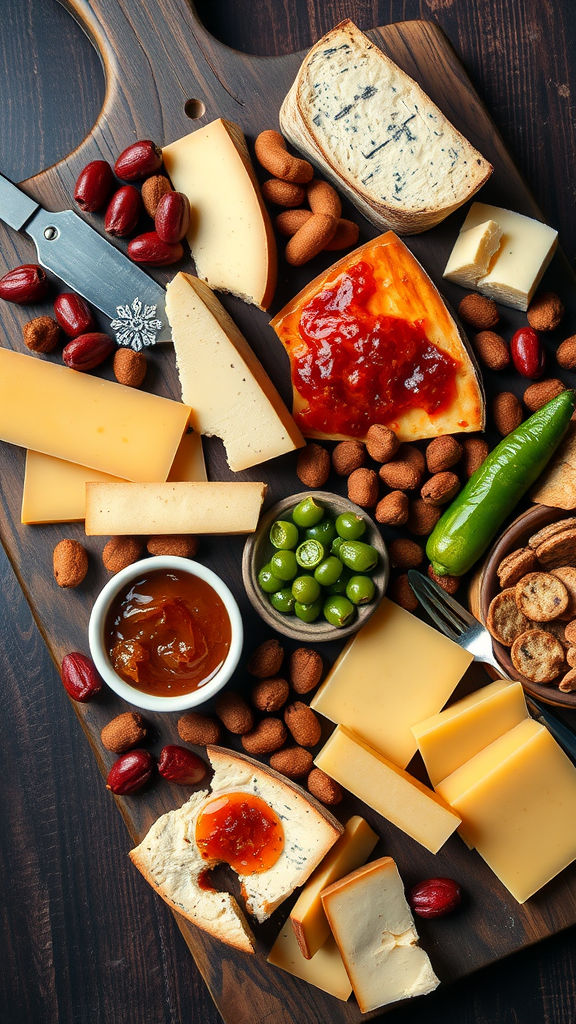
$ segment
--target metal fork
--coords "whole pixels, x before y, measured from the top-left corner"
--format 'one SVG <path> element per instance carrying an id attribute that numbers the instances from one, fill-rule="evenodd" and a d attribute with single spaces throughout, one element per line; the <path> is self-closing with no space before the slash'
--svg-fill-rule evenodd
<path id="1" fill-rule="evenodd" d="M 492 637 L 486 628 L 460 604 L 432 580 L 412 568 L 408 573 L 409 583 L 422 606 L 439 630 L 464 649 L 473 655 L 474 661 L 489 665 L 497 670 L 501 678 L 512 679 L 501 667 L 493 652 Z M 546 727 L 569 756 L 576 764 L 576 735 L 568 725 L 531 696 L 525 695 L 528 708 L 532 717 Z"/>

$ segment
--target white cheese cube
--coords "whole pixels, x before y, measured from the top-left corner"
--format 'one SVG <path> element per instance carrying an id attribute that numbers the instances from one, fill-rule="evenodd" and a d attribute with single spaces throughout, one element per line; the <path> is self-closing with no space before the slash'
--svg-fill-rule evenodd
<path id="1" fill-rule="evenodd" d="M 461 231 L 450 256 L 443 275 L 447 279 L 463 287 L 474 287 L 480 278 L 487 274 L 492 256 L 499 250 L 502 230 L 494 220 L 489 220 L 475 227 Z"/>

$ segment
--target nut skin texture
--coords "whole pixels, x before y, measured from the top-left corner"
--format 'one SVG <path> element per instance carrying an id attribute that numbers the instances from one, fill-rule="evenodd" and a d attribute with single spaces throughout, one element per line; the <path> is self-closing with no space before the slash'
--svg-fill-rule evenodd
<path id="1" fill-rule="evenodd" d="M 139 713 L 131 711 L 118 715 L 107 724 L 101 731 L 101 742 L 106 749 L 117 754 L 121 754 L 143 742 L 146 736 L 147 730 L 144 720 Z"/>
<path id="2" fill-rule="evenodd" d="M 425 456 L 415 445 L 407 443 L 400 444 L 397 454 L 397 461 L 403 461 L 407 462 L 411 465 L 422 475 L 426 468 L 426 461 Z"/>
<path id="3" fill-rule="evenodd" d="M 463 468 L 467 478 L 469 478 L 478 470 L 485 460 L 489 453 L 489 447 L 486 441 L 480 438 L 465 438 L 462 443 L 464 452 L 463 463 Z"/>
<path id="4" fill-rule="evenodd" d="M 254 714 L 248 704 L 240 695 L 229 690 L 217 695 L 215 709 L 217 715 L 229 731 L 237 735 L 244 735 L 252 730 L 254 723 Z"/>
<path id="5" fill-rule="evenodd" d="M 29 350 L 40 353 L 47 353 L 53 351 L 59 341 L 61 334 L 61 330 L 59 325 L 55 320 L 48 316 L 40 316 L 24 324 L 22 329 L 24 344 Z"/>
<path id="6" fill-rule="evenodd" d="M 106 788 L 116 795 L 129 795 L 143 788 L 150 779 L 154 770 L 155 760 L 148 751 L 140 750 L 133 750 L 120 756 L 117 761 L 113 764 L 107 777 Z"/>
<path id="7" fill-rule="evenodd" d="M 251 697 L 252 702 L 259 711 L 266 713 L 272 713 L 277 711 L 286 703 L 289 693 L 289 686 L 288 682 L 280 677 L 273 677 L 268 679 L 262 680 L 256 683 L 252 690 Z"/>
<path id="8" fill-rule="evenodd" d="M 32 264 L 25 264 L 8 271 L 0 280 L 0 298 L 21 305 L 31 304 L 43 299 L 48 291 L 48 278 L 42 267 Z"/>
<path id="9" fill-rule="evenodd" d="M 433 474 L 446 471 L 452 468 L 461 459 L 463 452 L 462 446 L 452 435 L 445 435 L 432 440 L 426 450 L 426 464 L 429 472 Z"/>
<path id="10" fill-rule="evenodd" d="M 498 323 L 499 319 L 496 303 L 491 299 L 476 293 L 470 293 L 463 298 L 460 303 L 458 308 L 458 312 L 462 320 L 479 331 L 488 330 L 492 328 Z"/>
<path id="11" fill-rule="evenodd" d="M 148 178 L 143 182 L 141 190 L 141 195 L 145 211 L 153 219 L 154 219 L 160 198 L 165 194 L 173 190 L 168 178 L 163 175 L 158 174 Z"/>
<path id="12" fill-rule="evenodd" d="M 257 755 L 270 753 L 279 749 L 285 743 L 287 736 L 286 728 L 280 719 L 271 717 L 261 721 L 252 729 L 241 736 L 241 742 L 244 749 L 247 753 Z"/>
<path id="13" fill-rule="evenodd" d="M 177 726 L 179 737 L 186 742 L 202 746 L 219 743 L 222 735 L 222 728 L 217 719 L 199 712 L 188 712 L 178 719 Z"/>
<path id="14" fill-rule="evenodd" d="M 162 241 L 155 230 L 138 236 L 131 241 L 128 246 L 128 255 L 134 262 L 148 266 L 169 266 L 179 261 L 183 255 L 183 248 L 180 242 L 171 244 Z"/>
<path id="15" fill-rule="evenodd" d="M 74 338 L 80 335 L 94 331 L 96 327 L 94 318 L 86 300 L 77 294 L 64 292 L 58 295 L 54 302 L 54 312 L 56 320 L 66 335 L 70 338 Z"/>
<path id="16" fill-rule="evenodd" d="M 407 524 L 408 530 L 417 536 L 427 536 L 431 533 L 442 514 L 440 508 L 429 505 L 419 497 L 410 503 L 409 514 Z"/>
<path id="17" fill-rule="evenodd" d="M 113 365 L 114 376 L 119 383 L 129 387 L 137 388 L 142 384 L 146 374 L 147 366 L 146 355 L 142 352 L 136 352 L 132 349 L 123 347 L 119 347 L 114 354 Z"/>
<path id="18" fill-rule="evenodd" d="M 461 890 L 459 885 L 452 879 L 440 877 L 426 880 L 419 883 L 412 888 L 407 895 L 408 903 L 415 914 L 424 918 L 432 918 L 442 916 L 451 912 L 461 905 Z"/>
<path id="19" fill-rule="evenodd" d="M 331 463 L 329 452 L 319 444 L 309 443 L 298 452 L 296 473 L 301 482 L 307 487 L 315 489 L 323 486 L 329 476 Z"/>
<path id="20" fill-rule="evenodd" d="M 196 555 L 199 545 L 199 541 L 197 537 L 193 535 L 168 535 L 164 536 L 155 536 L 148 539 L 146 546 L 148 553 L 152 555 L 169 555 L 186 558 L 192 558 Z"/>
<path id="21" fill-rule="evenodd" d="M 504 339 L 499 335 L 491 331 L 482 331 L 475 336 L 474 347 L 480 361 L 488 368 L 494 371 L 500 371 L 506 368 L 510 362 L 510 353 Z"/>
<path id="22" fill-rule="evenodd" d="M 321 655 L 316 651 L 310 648 L 301 647 L 294 651 L 290 659 L 290 682 L 296 693 L 301 694 L 307 693 L 314 689 L 319 683 L 323 672 L 323 663 Z"/>
<path id="23" fill-rule="evenodd" d="M 386 485 L 394 490 L 412 490 L 416 488 L 420 485 L 421 477 L 421 472 L 412 464 L 405 460 L 395 460 L 380 466 L 379 475 L 381 479 Z"/>
<path id="24" fill-rule="evenodd" d="M 162 152 L 151 140 L 139 140 L 125 149 L 116 160 L 114 167 L 115 174 L 122 180 L 127 181 L 139 180 L 157 173 L 162 165 Z"/>
<path id="25" fill-rule="evenodd" d="M 308 262 L 322 251 L 335 235 L 338 222 L 336 218 L 325 214 L 318 213 L 309 218 L 288 241 L 285 252 L 286 262 L 292 266 L 300 266 Z"/>
<path id="26" fill-rule="evenodd" d="M 307 786 L 310 793 L 322 803 L 328 806 L 332 806 L 340 803 L 343 798 L 343 791 L 340 785 L 319 768 L 313 768 L 307 779 Z"/>
<path id="27" fill-rule="evenodd" d="M 402 574 L 390 583 L 388 595 L 393 601 L 406 610 L 413 612 L 418 608 L 418 600 L 411 587 L 406 574 Z"/>
<path id="28" fill-rule="evenodd" d="M 494 422 L 497 429 L 502 436 L 506 436 L 522 422 L 523 418 L 522 406 L 518 398 L 512 392 L 502 392 L 495 397 L 492 409 Z"/>
<path id="29" fill-rule="evenodd" d="M 257 160 L 270 173 L 281 180 L 299 184 L 305 184 L 311 180 L 314 172 L 312 166 L 308 161 L 292 156 L 287 152 L 286 143 L 282 135 L 274 130 L 267 130 L 260 133 L 255 140 L 255 152 Z"/>
<path id="30" fill-rule="evenodd" d="M 312 754 L 307 750 L 298 746 L 287 748 L 272 755 L 270 759 L 270 766 L 275 770 L 291 778 L 295 778 L 300 777 L 309 773 L 313 766 L 313 761 Z"/>
<path id="31" fill-rule="evenodd" d="M 255 649 L 247 663 L 247 671 L 256 678 L 263 679 L 278 675 L 284 658 L 284 649 L 276 638 L 271 638 L 261 644 Z"/>
<path id="32" fill-rule="evenodd" d="M 335 471 L 339 476 L 348 476 L 355 470 L 363 466 L 366 461 L 366 449 L 364 444 L 359 441 L 351 440 L 338 443 L 332 453 L 332 464 Z"/>
<path id="33" fill-rule="evenodd" d="M 354 246 L 358 242 L 359 236 L 359 228 L 357 224 L 345 218 L 340 218 L 338 221 L 335 234 L 329 242 L 324 246 L 324 251 L 337 251 Z"/>
<path id="34" fill-rule="evenodd" d="M 140 192 L 133 185 L 125 185 L 115 192 L 107 206 L 104 223 L 105 231 L 115 237 L 125 237 L 133 232 L 143 211 L 143 205 Z"/>
<path id="35" fill-rule="evenodd" d="M 78 206 L 85 212 L 95 212 L 104 207 L 112 191 L 114 184 L 112 169 L 105 160 L 95 160 L 86 165 L 80 173 L 75 184 L 74 199 Z"/>
<path id="36" fill-rule="evenodd" d="M 367 468 L 360 468 L 353 471 L 348 478 L 347 490 L 349 499 L 356 504 L 364 508 L 369 508 L 373 507 L 377 504 L 379 491 L 378 477 L 375 471 Z"/>
<path id="37" fill-rule="evenodd" d="M 449 575 L 441 576 L 435 573 L 431 565 L 429 565 L 427 571 L 428 576 L 442 588 L 447 593 L 451 595 L 455 594 L 459 588 L 460 583 L 460 579 L 457 577 Z"/>
<path id="38" fill-rule="evenodd" d="M 385 463 L 393 459 L 400 445 L 399 440 L 393 430 L 381 424 L 374 424 L 369 427 L 366 437 L 366 449 L 370 457 L 375 461 L 381 463 Z"/>
<path id="39" fill-rule="evenodd" d="M 379 501 L 376 507 L 374 515 L 376 519 L 379 523 L 393 526 L 401 526 L 406 524 L 409 514 L 409 500 L 407 495 L 403 491 L 397 490 L 393 490 Z"/>
<path id="40" fill-rule="evenodd" d="M 523 327 L 516 331 L 511 340 L 510 349 L 512 360 L 517 371 L 524 376 L 535 380 L 541 377 L 544 372 L 545 364 L 545 354 L 540 339 L 535 331 L 530 327 Z"/>
<path id="41" fill-rule="evenodd" d="M 79 703 L 87 703 L 102 690 L 103 684 L 91 659 L 78 652 L 72 652 L 64 657 L 61 667 L 61 676 L 64 687 L 70 696 Z"/>
<path id="42" fill-rule="evenodd" d="M 287 707 L 284 713 L 284 720 L 294 739 L 297 744 L 304 747 L 315 746 L 321 739 L 321 727 L 320 722 L 314 711 L 307 705 L 299 700 Z"/>
<path id="43" fill-rule="evenodd" d="M 88 554 L 82 545 L 75 539 L 63 539 L 55 546 L 53 554 L 53 573 L 59 588 L 76 588 L 84 579 L 88 570 Z"/>
<path id="44" fill-rule="evenodd" d="M 313 215 L 311 210 L 305 209 L 289 209 L 278 215 L 275 222 L 279 232 L 286 237 L 292 237 Z"/>
<path id="45" fill-rule="evenodd" d="M 72 339 L 67 343 L 62 352 L 62 357 L 66 366 L 79 372 L 86 372 L 95 368 L 105 361 L 116 347 L 116 342 L 105 333 L 93 332 L 80 335 Z"/>
<path id="46" fill-rule="evenodd" d="M 313 214 L 323 214 L 334 218 L 338 221 L 340 219 L 342 211 L 341 202 L 335 189 L 328 182 L 318 179 L 312 179 L 308 184 L 306 190 L 308 202 Z"/>
<path id="47" fill-rule="evenodd" d="M 139 537 L 120 536 L 111 538 L 106 544 L 102 553 L 102 560 L 105 567 L 110 573 L 116 573 L 122 569 L 135 562 L 140 558 L 144 544 L 143 539 Z"/>
<path id="48" fill-rule="evenodd" d="M 262 186 L 262 194 L 267 201 L 289 209 L 302 206 L 306 197 L 306 191 L 302 186 L 294 183 L 286 182 L 276 178 L 272 178 L 264 182 Z"/>
<path id="49" fill-rule="evenodd" d="M 441 506 L 452 500 L 458 492 L 460 488 L 460 482 L 456 474 L 448 471 L 444 471 L 433 475 L 423 486 L 420 493 L 422 500 L 431 505 L 436 506 Z"/>
<path id="50" fill-rule="evenodd" d="M 572 370 L 576 370 L 576 334 L 564 340 L 557 349 L 556 356 L 557 361 L 560 366 L 566 369 Z"/>
<path id="51" fill-rule="evenodd" d="M 158 772 L 165 779 L 173 784 L 184 785 L 195 785 L 204 779 L 207 771 L 207 766 L 201 758 L 191 750 L 178 745 L 171 744 L 164 747 L 159 755 L 158 766 Z"/>
<path id="52" fill-rule="evenodd" d="M 523 396 L 523 400 L 530 412 L 535 412 L 549 401 L 561 393 L 566 389 L 564 384 L 559 379 L 548 379 L 550 380 L 540 381 L 528 387 Z"/>
<path id="53" fill-rule="evenodd" d="M 179 243 L 184 237 L 188 229 L 190 218 L 190 204 L 186 195 L 180 192 L 170 191 L 160 198 L 154 219 L 156 232 L 162 241 L 169 244 Z"/>
<path id="54" fill-rule="evenodd" d="M 543 292 L 536 295 L 530 304 L 527 313 L 528 324 L 534 329 L 545 332 L 554 330 L 558 328 L 564 315 L 564 306 L 558 295 L 552 292 Z"/>
<path id="55" fill-rule="evenodd" d="M 402 569 L 415 568 L 422 564 L 424 554 L 420 545 L 416 542 L 409 539 L 400 538 L 393 541 L 389 547 L 389 556 L 392 567 Z"/>

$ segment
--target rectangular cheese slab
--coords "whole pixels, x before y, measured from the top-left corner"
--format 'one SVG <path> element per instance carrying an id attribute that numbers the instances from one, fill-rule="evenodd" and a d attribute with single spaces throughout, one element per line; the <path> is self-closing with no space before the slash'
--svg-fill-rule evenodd
<path id="1" fill-rule="evenodd" d="M 2 348 L 0 352 L 0 439 L 15 444 L 131 481 L 165 481 L 192 411 L 183 404 L 33 357 Z"/>
<path id="2" fill-rule="evenodd" d="M 404 769 L 418 748 L 411 727 L 441 710 L 472 660 L 472 656 L 450 640 L 385 597 L 368 621 L 345 647 L 311 704 L 313 708 L 335 723 L 345 726 Z"/>
<path id="3" fill-rule="evenodd" d="M 266 484 L 251 482 L 175 482 L 138 484 L 130 483 L 90 483 L 86 483 L 86 510 L 85 529 L 87 535 L 222 534 L 239 534 L 255 532 L 261 507 L 266 491 Z"/>
<path id="4" fill-rule="evenodd" d="M 323 890 L 333 882 L 365 863 L 380 838 L 360 815 L 355 815 L 347 821 L 344 832 L 306 883 L 290 915 L 291 924 L 304 957 L 311 959 L 330 936 L 330 928 L 322 906 L 320 895 Z"/>
<path id="5" fill-rule="evenodd" d="M 516 900 L 521 904 L 576 859 L 576 769 L 545 727 L 528 718 L 488 746 L 441 783 L 437 790 L 462 818 L 467 837 Z"/>
<path id="6" fill-rule="evenodd" d="M 352 993 L 352 986 L 334 938 L 330 935 L 324 944 L 310 960 L 303 956 L 289 921 L 287 921 L 277 938 L 268 957 L 269 963 L 343 1001 L 347 1001 Z"/>
<path id="7" fill-rule="evenodd" d="M 390 857 L 384 857 L 358 869 L 326 889 L 322 895 L 322 902 L 362 1014 L 403 999 L 432 992 L 439 983 L 426 952 L 417 945 L 418 937 L 414 921 L 404 893 L 404 887 L 395 863 Z"/>
<path id="8" fill-rule="evenodd" d="M 315 759 L 315 765 L 431 852 L 436 853 L 460 824 L 461 818 L 435 793 L 361 740 L 344 727 L 338 726 Z"/>
<path id="9" fill-rule="evenodd" d="M 23 524 L 34 524 L 81 521 L 85 518 L 86 482 L 120 482 L 119 478 L 73 463 L 34 451 L 27 450 L 26 459 L 21 518 Z M 189 431 L 182 438 L 168 477 L 168 481 L 203 481 L 207 480 L 200 435 L 195 432 Z"/>
<path id="10" fill-rule="evenodd" d="M 476 286 L 481 293 L 507 306 L 526 311 L 557 246 L 558 232 L 541 222 L 512 211 L 481 203 L 473 203 L 463 224 L 462 231 L 466 231 L 488 220 L 494 220 L 502 230 L 500 246 L 490 264 L 487 274 L 477 281 Z"/>
<path id="11" fill-rule="evenodd" d="M 500 736 L 507 732 L 529 716 L 521 683 L 497 680 L 478 690 L 436 715 L 413 727 L 412 731 L 416 739 L 431 782 L 435 786 Z"/>
<path id="12" fill-rule="evenodd" d="M 502 235 L 502 229 L 494 220 L 488 220 L 474 227 L 461 231 L 451 253 L 443 275 L 447 279 L 464 287 L 474 287 L 480 278 L 487 274 L 491 259 L 499 249 Z"/>

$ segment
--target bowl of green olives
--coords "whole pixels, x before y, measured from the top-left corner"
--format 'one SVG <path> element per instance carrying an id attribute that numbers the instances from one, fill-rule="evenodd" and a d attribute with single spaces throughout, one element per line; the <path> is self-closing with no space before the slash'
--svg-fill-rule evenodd
<path id="1" fill-rule="evenodd" d="M 254 608 L 271 627 L 284 635 L 309 642 L 330 641 L 343 638 L 357 631 L 368 619 L 384 594 L 389 578 L 389 558 L 380 531 L 364 510 L 344 497 L 328 492 L 302 492 L 284 499 L 272 507 L 262 519 L 255 534 L 249 537 L 244 547 L 242 571 L 247 594 Z"/>

